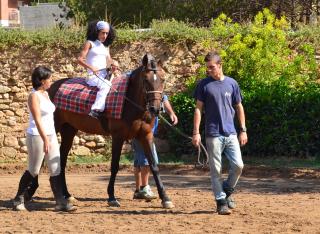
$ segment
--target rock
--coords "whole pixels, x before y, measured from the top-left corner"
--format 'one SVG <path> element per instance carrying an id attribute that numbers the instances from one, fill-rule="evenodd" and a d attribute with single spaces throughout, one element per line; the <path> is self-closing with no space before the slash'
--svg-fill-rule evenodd
<path id="1" fill-rule="evenodd" d="M 20 152 L 25 153 L 27 153 L 27 146 L 24 146 L 20 148 Z"/>
<path id="2" fill-rule="evenodd" d="M 10 92 L 12 90 L 8 87 L 0 85 L 0 92 L 1 94 Z"/>
<path id="3" fill-rule="evenodd" d="M 14 159 L 16 157 L 17 153 L 17 152 L 14 148 L 10 147 L 3 147 L 1 148 L 0 149 L 0 155 L 4 155 L 3 156 L 7 158 L 5 159 Z"/>
<path id="4" fill-rule="evenodd" d="M 105 148 L 100 148 L 98 149 L 97 150 L 96 148 L 95 153 L 99 154 L 103 154 L 104 155 L 106 151 Z"/>
<path id="5" fill-rule="evenodd" d="M 24 109 L 19 109 L 15 111 L 15 114 L 18 116 L 22 116 L 27 113 Z"/>
<path id="6" fill-rule="evenodd" d="M 16 93 L 20 92 L 20 88 L 19 88 L 16 86 L 14 86 L 11 91 L 11 92 Z"/>
<path id="7" fill-rule="evenodd" d="M 182 60 L 182 65 L 187 66 L 191 66 L 193 61 L 191 60 L 193 59 L 190 58 Z"/>
<path id="8" fill-rule="evenodd" d="M 19 143 L 18 142 L 17 137 L 11 136 L 5 136 L 3 145 L 5 146 L 18 148 L 19 147 Z"/>
<path id="9" fill-rule="evenodd" d="M 3 110 L 9 109 L 9 105 L 4 104 L 0 104 L 0 109 Z"/>
<path id="10" fill-rule="evenodd" d="M 73 142 L 75 145 L 79 145 L 80 140 L 78 136 L 75 136 Z"/>
<path id="11" fill-rule="evenodd" d="M 19 145 L 22 146 L 26 146 L 26 138 L 20 138 L 19 141 Z"/>
<path id="12" fill-rule="evenodd" d="M 0 146 L 3 146 L 4 136 L 3 134 L 0 134 Z"/>
<path id="13" fill-rule="evenodd" d="M 20 93 L 15 93 L 14 98 L 15 96 L 15 101 L 26 102 L 28 97 L 28 93 L 24 92 Z"/>
<path id="14" fill-rule="evenodd" d="M 16 120 L 14 119 L 9 119 L 7 122 L 9 126 L 15 126 L 16 124 Z"/>
<path id="15" fill-rule="evenodd" d="M 14 112 L 10 111 L 11 110 L 7 110 L 3 112 L 8 116 L 14 116 Z"/>
<path id="16" fill-rule="evenodd" d="M 11 100 L 7 99 L 0 99 L 0 103 L 3 104 L 10 104 L 11 102 Z"/>
<path id="17" fill-rule="evenodd" d="M 85 145 L 86 146 L 90 148 L 92 148 L 96 147 L 96 142 L 92 141 L 88 142 L 86 142 Z"/>
<path id="18" fill-rule="evenodd" d="M 95 141 L 98 143 L 105 143 L 105 138 L 103 136 L 99 135 L 98 135 L 95 137 Z"/>
<path id="19" fill-rule="evenodd" d="M 171 62 L 169 63 L 172 65 L 178 66 L 181 65 L 181 61 L 180 58 L 173 58 Z"/>
<path id="20" fill-rule="evenodd" d="M 82 146 L 80 146 L 78 147 L 72 151 L 73 154 L 83 156 L 88 156 L 92 153 L 90 153 L 90 149 L 86 148 L 88 147 Z"/>
<path id="21" fill-rule="evenodd" d="M 94 141 L 95 137 L 94 135 L 84 135 L 83 138 L 84 139 L 87 141 Z"/>
<path id="22" fill-rule="evenodd" d="M 19 102 L 15 102 L 10 104 L 10 108 L 15 109 L 20 109 L 20 105 Z"/>

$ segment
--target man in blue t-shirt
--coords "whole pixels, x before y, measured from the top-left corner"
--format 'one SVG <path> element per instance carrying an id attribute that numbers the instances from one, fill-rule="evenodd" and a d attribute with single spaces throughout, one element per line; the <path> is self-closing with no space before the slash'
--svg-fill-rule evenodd
<path id="1" fill-rule="evenodd" d="M 235 208 L 235 203 L 231 196 L 242 172 L 243 164 L 240 147 L 247 143 L 247 138 L 244 109 L 241 103 L 242 97 L 238 83 L 233 79 L 224 75 L 222 68 L 221 57 L 216 52 L 209 52 L 205 58 L 208 77 L 200 81 L 197 86 L 195 93 L 196 105 L 194 115 L 194 120 L 193 137 L 192 141 L 195 146 L 199 146 L 201 139 L 199 129 L 202 110 L 205 110 L 205 130 L 206 144 L 209 156 L 209 160 L 212 188 L 217 205 L 217 212 L 222 215 L 231 214 L 230 209 Z M 225 154 L 230 164 L 230 168 L 228 178 L 221 184 L 222 154 Z M 240 128 L 240 132 L 238 138 L 234 123 L 234 116 L 236 112 Z"/>

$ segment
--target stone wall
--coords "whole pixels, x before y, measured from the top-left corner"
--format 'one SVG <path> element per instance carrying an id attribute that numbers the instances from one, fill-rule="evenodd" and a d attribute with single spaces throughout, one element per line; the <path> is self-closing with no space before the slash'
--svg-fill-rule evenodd
<path id="1" fill-rule="evenodd" d="M 54 80 L 67 77 L 85 76 L 85 71 L 76 62 L 76 58 L 81 48 L 63 49 L 65 48 L 49 48 L 42 50 L 15 48 L 11 48 L 0 53 L 0 157 L 0 161 L 22 161 L 26 159 L 26 152 L 25 133 L 28 123 L 27 98 L 31 88 L 31 73 L 34 67 L 38 65 L 45 65 L 51 68 L 54 72 Z M 170 45 L 160 41 L 150 40 L 151 41 L 135 42 L 130 44 L 120 45 L 111 48 L 111 56 L 119 61 L 123 71 L 127 71 L 136 68 L 139 64 L 142 57 L 147 52 L 164 61 L 164 67 L 167 73 L 165 90 L 169 95 L 184 88 L 185 81 L 189 76 L 194 74 L 199 66 L 197 60 L 197 56 L 204 53 L 199 46 L 186 44 Z M 109 140 L 102 136 L 85 134 L 80 132 L 75 138 L 71 154 L 79 155 L 104 154 Z M 168 150 L 168 147 L 162 146 L 157 148 Z M 131 150 L 126 144 L 124 150 Z M 158 138 L 158 143 L 166 144 Z"/>

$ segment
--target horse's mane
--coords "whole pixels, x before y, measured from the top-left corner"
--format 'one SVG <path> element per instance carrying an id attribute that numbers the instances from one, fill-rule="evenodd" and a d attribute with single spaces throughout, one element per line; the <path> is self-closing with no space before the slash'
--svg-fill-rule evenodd
<path id="1" fill-rule="evenodd" d="M 49 96 L 52 101 L 54 100 L 54 97 L 57 92 L 62 84 L 68 80 L 72 78 L 64 78 L 59 80 L 58 80 L 53 83 L 48 91 Z"/>

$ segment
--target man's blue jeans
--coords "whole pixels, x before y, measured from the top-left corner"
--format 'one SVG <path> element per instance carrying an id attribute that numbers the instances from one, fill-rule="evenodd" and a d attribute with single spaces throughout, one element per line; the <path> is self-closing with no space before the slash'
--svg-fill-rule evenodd
<path id="1" fill-rule="evenodd" d="M 225 183 L 228 187 L 233 189 L 236 185 L 241 174 L 244 165 L 242 159 L 239 142 L 237 136 L 238 135 L 231 135 L 227 137 L 223 136 L 215 137 L 206 137 L 206 145 L 208 150 L 210 170 L 211 180 L 212 189 L 214 194 L 215 200 L 226 199 L 226 194 L 223 189 L 221 178 L 222 166 L 222 154 L 225 154 L 230 164 L 229 174 L 227 179 Z"/>

